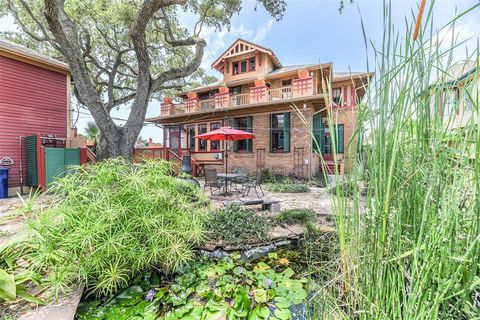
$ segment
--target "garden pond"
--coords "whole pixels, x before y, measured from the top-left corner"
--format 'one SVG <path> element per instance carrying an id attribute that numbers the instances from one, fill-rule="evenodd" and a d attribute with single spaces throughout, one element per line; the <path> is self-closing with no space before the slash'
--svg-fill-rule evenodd
<path id="1" fill-rule="evenodd" d="M 236 254 L 219 260 L 203 257 L 171 276 L 159 275 L 153 271 L 137 277 L 130 286 L 110 298 L 99 300 L 94 300 L 87 296 L 80 304 L 77 310 L 78 320 L 101 319 L 113 319 L 117 320 L 128 319 L 163 319 L 168 320 L 183 319 L 187 320 L 216 319 L 278 319 L 283 320 L 294 319 L 308 319 L 306 306 L 308 279 L 301 270 L 305 270 L 299 258 L 300 254 L 296 251 L 285 249 L 273 252 L 256 261 L 244 261 Z"/>

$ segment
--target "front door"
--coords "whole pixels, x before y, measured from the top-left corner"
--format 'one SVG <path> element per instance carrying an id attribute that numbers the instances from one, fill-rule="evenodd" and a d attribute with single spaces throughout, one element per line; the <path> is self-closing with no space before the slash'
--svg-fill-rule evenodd
<path id="1" fill-rule="evenodd" d="M 178 154 L 180 154 L 180 130 L 179 126 L 171 126 L 170 128 L 169 126 L 168 138 L 169 136 L 169 141 L 168 147 L 174 152 Z"/>

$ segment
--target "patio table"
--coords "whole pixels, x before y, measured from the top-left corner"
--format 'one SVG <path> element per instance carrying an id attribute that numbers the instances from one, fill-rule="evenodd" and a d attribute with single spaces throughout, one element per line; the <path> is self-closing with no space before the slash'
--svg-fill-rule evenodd
<path id="1" fill-rule="evenodd" d="M 221 179 L 225 179 L 227 182 L 226 187 L 227 185 L 226 189 L 222 195 L 228 196 L 226 195 L 232 195 L 232 193 L 228 192 L 228 187 L 229 183 L 231 185 L 233 181 L 241 177 L 245 177 L 244 176 L 243 174 L 233 173 L 219 173 L 218 172 L 217 177 Z M 237 191 L 239 191 L 238 189 Z"/>

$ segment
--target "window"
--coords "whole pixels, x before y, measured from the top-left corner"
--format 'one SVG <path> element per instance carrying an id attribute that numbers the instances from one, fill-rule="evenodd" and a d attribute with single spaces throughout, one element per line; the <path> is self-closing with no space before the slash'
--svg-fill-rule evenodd
<path id="1" fill-rule="evenodd" d="M 232 71 L 233 75 L 254 71 L 256 70 L 256 61 L 254 57 L 245 60 L 234 62 L 233 63 Z"/>
<path id="2" fill-rule="evenodd" d="M 463 112 L 471 112 L 473 109 L 473 103 L 471 99 L 471 97 L 467 91 L 468 90 L 470 89 L 466 88 L 465 87 L 465 91 L 463 95 L 464 103 Z"/>
<path id="3" fill-rule="evenodd" d="M 342 92 L 341 88 L 334 88 L 332 91 L 332 95 L 333 103 L 337 104 L 335 105 L 340 105 L 341 101 Z"/>
<path id="4" fill-rule="evenodd" d="M 246 131 L 251 132 L 253 132 L 252 127 L 253 129 L 253 118 L 250 116 L 246 116 L 248 117 L 233 118 L 233 127 L 237 129 Z M 251 153 L 253 150 L 253 143 L 252 139 L 247 139 L 249 140 L 244 140 L 234 141 L 233 146 L 234 152 L 243 153 Z"/>
<path id="5" fill-rule="evenodd" d="M 206 151 L 207 149 L 207 142 L 206 140 L 200 139 L 199 142 L 199 151 Z M 199 124 L 198 127 L 199 135 L 207 132 L 207 125 L 205 124 Z"/>
<path id="6" fill-rule="evenodd" d="M 271 152 L 280 153 L 289 152 L 290 146 L 290 113 L 282 113 L 280 114 L 272 114 L 271 117 L 270 148 Z"/>
<path id="7" fill-rule="evenodd" d="M 452 114 L 457 112 L 458 98 L 458 89 L 450 89 L 444 91 L 442 97 L 442 106 L 443 114 L 444 116 L 448 116 Z"/>
<path id="8" fill-rule="evenodd" d="M 195 126 L 189 126 L 187 127 L 188 141 L 188 147 L 190 150 L 191 151 L 195 151 L 195 140 L 194 136 L 196 135 L 195 130 Z"/>
<path id="9" fill-rule="evenodd" d="M 211 151 L 215 151 L 220 150 L 220 141 L 211 141 L 210 149 Z M 210 127 L 210 131 L 216 130 L 220 128 L 220 123 L 216 122 L 217 123 L 211 123 Z"/>

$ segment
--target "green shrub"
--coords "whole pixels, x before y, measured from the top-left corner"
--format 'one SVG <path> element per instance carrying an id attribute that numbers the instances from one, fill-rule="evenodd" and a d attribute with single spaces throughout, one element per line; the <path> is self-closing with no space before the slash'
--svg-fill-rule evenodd
<path id="1" fill-rule="evenodd" d="M 293 183 L 267 183 L 266 186 L 267 190 L 272 191 L 270 192 L 289 193 L 304 193 L 309 192 L 309 188 L 307 185 L 303 184 L 296 184 L 292 182 Z"/>
<path id="2" fill-rule="evenodd" d="M 237 205 L 230 205 L 214 211 L 206 223 L 206 228 L 209 233 L 209 238 L 217 240 L 223 240 L 232 243 L 240 243 L 252 240 L 256 240 L 265 239 L 268 227 L 268 221 L 265 217 L 257 215 L 252 209 L 244 209 Z"/>
<path id="3" fill-rule="evenodd" d="M 279 213 L 275 218 L 277 223 L 290 225 L 291 224 L 306 224 L 315 220 L 317 214 L 314 210 L 308 209 L 287 209 L 289 210 L 284 210 Z"/>
<path id="4" fill-rule="evenodd" d="M 119 159 L 105 161 L 95 165 L 75 168 L 73 173 L 57 181 L 50 191 L 55 195 L 57 199 L 52 207 L 42 212 L 36 212 L 35 217 L 28 221 L 30 233 L 28 238 L 16 248 L 25 252 L 23 256 L 29 268 L 47 275 L 44 284 L 56 294 L 77 281 L 85 282 L 88 290 L 97 295 L 109 295 L 123 287 L 140 271 L 155 268 L 167 273 L 174 271 L 180 266 L 192 259 L 194 254 L 192 248 L 205 238 L 203 228 L 205 210 L 198 203 L 204 201 L 204 197 L 200 190 L 192 184 L 172 177 L 170 164 L 164 162 L 148 161 L 140 165 L 134 165 Z"/>

